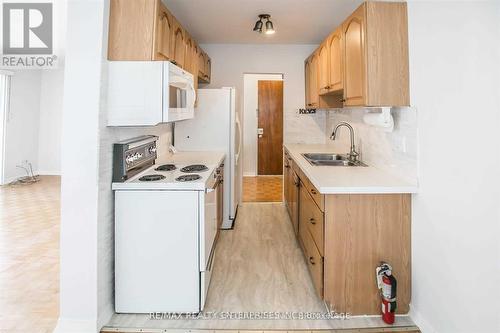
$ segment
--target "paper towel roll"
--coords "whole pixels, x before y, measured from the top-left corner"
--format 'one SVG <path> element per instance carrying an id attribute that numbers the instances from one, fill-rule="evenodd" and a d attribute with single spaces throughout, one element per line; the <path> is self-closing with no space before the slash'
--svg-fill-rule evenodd
<path id="1" fill-rule="evenodd" d="M 383 129 L 383 130 L 388 132 L 392 132 L 394 128 L 394 120 L 392 116 L 389 108 L 381 108 L 381 112 L 371 112 L 364 115 L 363 120 L 366 124 Z"/>

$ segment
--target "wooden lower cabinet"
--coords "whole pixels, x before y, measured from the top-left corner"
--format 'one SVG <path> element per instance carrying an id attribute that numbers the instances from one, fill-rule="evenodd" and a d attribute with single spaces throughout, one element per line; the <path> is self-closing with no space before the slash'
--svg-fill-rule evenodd
<path id="1" fill-rule="evenodd" d="M 374 314 L 380 313 L 380 298 L 375 279 L 375 269 L 382 260 L 393 266 L 393 273 L 397 280 L 397 314 L 403 314 L 408 313 L 411 294 L 411 244 L 410 240 L 411 208 L 411 196 L 407 194 L 372 194 L 368 195 L 360 194 L 327 195 L 325 199 L 325 252 L 324 299 L 331 309 L 341 312 L 348 312 L 353 315 Z"/>
<path id="2" fill-rule="evenodd" d="M 320 194 L 301 170 L 297 170 L 301 183 L 298 199 L 298 238 L 315 288 L 318 294 L 332 310 L 353 315 L 378 315 L 380 311 L 380 298 L 376 283 L 375 269 L 383 260 L 393 266 L 393 273 L 397 280 L 397 314 L 408 314 L 411 294 L 411 194 Z M 298 166 L 292 158 L 290 171 Z"/>
<path id="3" fill-rule="evenodd" d="M 288 212 L 296 236 L 298 232 L 298 224 L 299 214 L 298 209 L 299 193 L 300 181 L 297 175 L 293 169 L 293 161 L 289 155 L 287 151 L 284 151 L 284 157 L 283 161 L 284 169 L 283 176 L 284 198 L 284 202 Z"/>

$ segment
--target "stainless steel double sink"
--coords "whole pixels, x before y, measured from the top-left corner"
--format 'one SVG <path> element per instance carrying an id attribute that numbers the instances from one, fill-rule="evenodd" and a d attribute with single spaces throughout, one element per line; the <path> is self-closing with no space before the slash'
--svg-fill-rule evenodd
<path id="1" fill-rule="evenodd" d="M 359 166 L 366 167 L 367 165 L 359 161 L 354 161 L 350 160 L 348 154 L 342 154 L 320 153 L 303 153 L 302 155 L 311 165 L 318 166 Z"/>

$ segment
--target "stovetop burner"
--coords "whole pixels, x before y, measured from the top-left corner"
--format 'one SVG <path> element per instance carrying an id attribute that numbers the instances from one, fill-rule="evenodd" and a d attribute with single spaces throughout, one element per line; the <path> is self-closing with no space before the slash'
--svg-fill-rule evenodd
<path id="1" fill-rule="evenodd" d="M 208 167 L 204 165 L 198 164 L 194 164 L 196 165 L 191 165 L 181 168 L 181 172 L 189 173 L 194 172 L 198 172 L 207 171 L 208 169 Z"/>
<path id="2" fill-rule="evenodd" d="M 146 175 L 139 178 L 139 181 L 156 181 L 161 180 L 166 178 L 165 176 L 161 175 L 153 174 L 155 175 Z"/>
<path id="3" fill-rule="evenodd" d="M 165 164 L 160 166 L 155 169 L 157 171 L 170 171 L 175 170 L 178 168 L 175 165 L 171 164 Z"/>
<path id="4" fill-rule="evenodd" d="M 195 181 L 196 180 L 201 179 L 201 176 L 196 174 L 192 174 L 188 175 L 183 175 L 176 178 L 175 180 L 181 182 Z"/>

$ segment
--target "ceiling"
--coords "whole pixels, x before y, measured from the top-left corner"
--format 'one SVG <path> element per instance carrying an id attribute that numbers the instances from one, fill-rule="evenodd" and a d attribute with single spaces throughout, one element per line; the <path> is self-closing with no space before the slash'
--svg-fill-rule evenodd
<path id="1" fill-rule="evenodd" d="M 358 6 L 363 0 L 163 0 L 167 7 L 199 44 L 222 43 L 261 44 L 318 44 Z M 270 13 L 276 33 L 272 35 L 259 34 L 252 31 L 259 14 Z"/>

